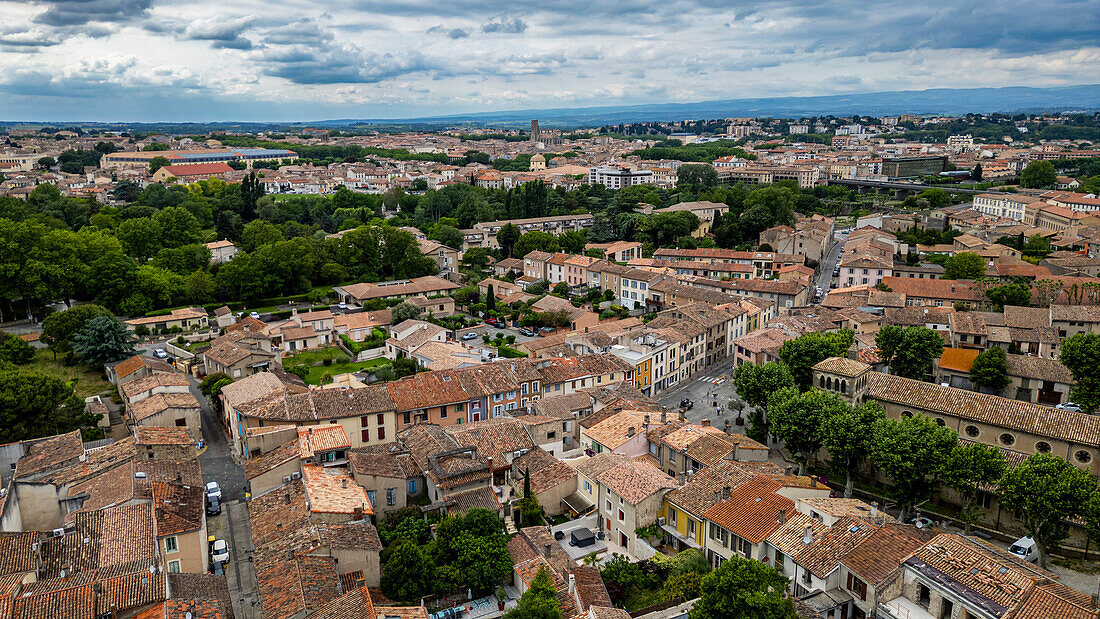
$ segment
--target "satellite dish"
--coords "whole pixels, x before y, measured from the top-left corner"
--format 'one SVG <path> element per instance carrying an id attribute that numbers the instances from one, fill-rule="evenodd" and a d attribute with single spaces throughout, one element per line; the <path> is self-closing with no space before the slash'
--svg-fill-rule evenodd
<path id="1" fill-rule="evenodd" d="M 922 521 L 921 520 L 917 520 L 917 521 L 915 524 L 915 525 L 918 529 L 922 529 L 924 526 Z"/>

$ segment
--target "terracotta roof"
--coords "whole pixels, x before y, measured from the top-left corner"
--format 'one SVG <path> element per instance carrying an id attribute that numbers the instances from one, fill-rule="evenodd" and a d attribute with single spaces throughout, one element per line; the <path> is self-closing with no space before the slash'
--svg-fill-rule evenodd
<path id="1" fill-rule="evenodd" d="M 153 482 L 153 503 L 157 537 L 162 537 L 197 530 L 202 527 L 205 503 L 203 487 L 198 486 L 182 485 Z"/>
<path id="2" fill-rule="evenodd" d="M 971 301 L 976 302 L 981 300 L 981 295 L 971 288 L 971 282 L 966 280 L 922 279 L 898 277 L 884 277 L 883 282 L 891 289 L 894 294 L 901 294 L 911 298 L 938 299 L 949 301 Z"/>
<path id="3" fill-rule="evenodd" d="M 1006 364 L 1008 368 L 1008 375 L 1041 380 L 1048 380 L 1073 385 L 1075 381 L 1071 372 L 1059 360 L 1035 356 L 1010 354 L 1006 356 Z"/>
<path id="4" fill-rule="evenodd" d="M 502 506 L 494 490 L 489 486 L 480 486 L 475 488 L 456 493 L 446 495 L 444 499 L 448 504 L 448 512 L 462 514 L 473 508 L 482 508 L 496 512 L 500 510 Z"/>
<path id="5" fill-rule="evenodd" d="M 839 566 L 840 559 L 864 540 L 874 531 L 875 527 L 861 520 L 849 517 L 844 517 L 837 521 L 822 535 L 793 557 L 795 561 L 816 577 L 825 578 Z"/>
<path id="6" fill-rule="evenodd" d="M 251 458 L 244 463 L 244 469 L 247 479 L 251 480 L 288 462 L 300 459 L 299 445 L 298 441 L 289 441 L 284 444 L 259 456 Z"/>
<path id="7" fill-rule="evenodd" d="M 766 538 L 769 543 L 781 552 L 793 558 L 802 552 L 808 545 L 807 536 L 810 544 L 820 538 L 827 531 L 827 527 L 820 521 L 800 512 L 796 512 L 787 516 L 787 520 L 783 522 Z"/>
<path id="8" fill-rule="evenodd" d="M 720 500 L 723 487 L 732 489 L 746 482 L 754 479 L 759 472 L 745 469 L 733 461 L 722 461 L 695 473 L 687 484 L 674 489 L 665 495 L 665 500 L 675 505 L 696 518 L 701 518 L 706 511 Z"/>
<path id="9" fill-rule="evenodd" d="M 935 535 L 927 529 L 919 529 L 913 525 L 887 524 L 876 530 L 841 559 L 845 567 L 872 586 L 876 587 L 899 570 L 901 561 L 929 541 Z"/>
<path id="10" fill-rule="evenodd" d="M 404 479 L 416 477 L 422 474 L 422 470 L 418 468 L 412 458 L 411 453 L 395 444 L 372 445 L 356 448 L 349 453 L 349 463 L 351 468 L 356 474 Z"/>
<path id="11" fill-rule="evenodd" d="M 775 492 L 784 485 L 764 475 L 759 475 L 753 479 L 738 486 L 732 490 L 730 498 L 715 504 L 704 512 L 704 518 L 755 544 L 761 542 L 779 526 L 778 519 L 782 511 L 793 515 L 795 505 L 792 500 Z"/>
<path id="12" fill-rule="evenodd" d="M 599 443 L 609 450 L 614 450 L 640 434 L 645 434 L 647 429 L 645 423 L 647 416 L 652 420 L 650 413 L 624 410 L 614 414 L 584 430 L 585 435 Z"/>
<path id="13" fill-rule="evenodd" d="M 136 421 L 141 421 L 147 418 L 170 409 L 200 409 L 200 404 L 191 392 L 186 393 L 171 393 L 155 394 L 131 405 L 131 413 Z"/>
<path id="14" fill-rule="evenodd" d="M 342 425 L 334 423 L 323 425 L 298 426 L 297 430 L 300 458 L 305 459 L 312 458 L 316 453 L 337 450 L 348 450 L 351 446 L 350 440 Z"/>
<path id="15" fill-rule="evenodd" d="M 620 460 L 610 467 L 594 476 L 595 480 L 609 488 L 613 492 L 630 503 L 635 505 L 663 490 L 677 487 L 676 481 L 663 472 L 649 465 L 635 461 L 625 456 L 619 456 Z"/>
<path id="16" fill-rule="evenodd" d="M 855 377 L 869 369 L 869 366 L 860 362 L 844 357 L 830 357 L 814 365 L 812 369 L 848 377 Z"/>
<path id="17" fill-rule="evenodd" d="M 864 397 L 913 407 L 917 409 L 1031 433 L 1035 435 L 1056 438 L 1074 444 L 1100 446 L 1100 417 L 949 387 L 879 373 L 871 371 Z"/>
<path id="18" fill-rule="evenodd" d="M 536 446 L 512 462 L 512 479 L 518 484 L 523 483 L 525 473 L 529 473 L 532 493 L 538 494 L 562 484 L 571 482 L 575 487 L 576 481 L 576 471 L 567 464 L 559 460 L 541 448 Z"/>
<path id="19" fill-rule="evenodd" d="M 188 379 L 182 373 L 158 373 L 131 381 L 124 383 L 120 388 L 124 397 L 128 400 L 139 394 L 149 391 L 158 387 L 189 387 Z"/>
<path id="20" fill-rule="evenodd" d="M 937 363 L 939 367 L 948 370 L 965 373 L 969 373 L 976 358 L 981 351 L 977 349 L 963 348 L 949 348 L 945 347 L 942 354 Z"/>
<path id="21" fill-rule="evenodd" d="M 24 442 L 25 455 L 19 459 L 15 473 L 16 479 L 44 471 L 78 459 L 84 452 L 79 429 L 70 433 Z"/>
<path id="22" fill-rule="evenodd" d="M 350 522 L 341 524 L 320 524 L 316 526 L 322 545 L 332 549 L 367 551 L 379 552 L 383 547 L 375 527 L 368 522 Z"/>
<path id="23" fill-rule="evenodd" d="M 353 514 L 359 508 L 364 515 L 373 515 L 373 510 L 364 488 L 356 483 L 353 478 L 338 468 L 326 468 L 316 465 L 303 464 L 302 468 L 306 491 L 310 501 L 310 511 L 320 513 Z"/>
<path id="24" fill-rule="evenodd" d="M 1036 585 L 1026 600 L 1021 604 L 1013 615 L 1013 619 L 1095 619 L 1099 614 L 1096 606 L 1088 596 L 1060 583 L 1047 582 Z"/>
<path id="25" fill-rule="evenodd" d="M 39 533 L 33 532 L 0 532 L 0 575 L 5 575 L 26 572 L 34 572 L 37 568 L 37 557 L 34 546 L 37 542 Z"/>
<path id="26" fill-rule="evenodd" d="M 134 440 L 137 445 L 193 445 L 196 441 L 187 428 L 175 426 L 137 426 L 133 428 Z"/>

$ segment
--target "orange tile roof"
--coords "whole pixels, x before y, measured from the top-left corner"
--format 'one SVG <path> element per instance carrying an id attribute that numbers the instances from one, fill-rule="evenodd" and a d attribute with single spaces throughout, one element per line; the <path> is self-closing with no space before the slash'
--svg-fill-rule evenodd
<path id="1" fill-rule="evenodd" d="M 297 429 L 300 457 L 306 459 L 313 457 L 316 453 L 343 449 L 348 450 L 351 446 L 349 437 L 341 424 L 334 424 L 298 427 Z"/>
<path id="2" fill-rule="evenodd" d="M 307 494 L 310 500 L 310 511 L 317 513 L 353 514 L 357 508 L 361 509 L 363 515 L 373 515 L 373 510 L 364 488 L 358 485 L 352 477 L 335 468 L 326 468 L 316 465 L 303 465 L 303 478 Z"/>
<path id="3" fill-rule="evenodd" d="M 938 362 L 939 367 L 945 369 L 960 372 L 969 373 L 976 358 L 981 351 L 975 349 L 953 348 L 944 348 L 942 355 Z"/>
<path id="4" fill-rule="evenodd" d="M 703 513 L 704 518 L 755 544 L 761 542 L 779 526 L 778 520 L 781 512 L 793 514 L 795 505 L 792 500 L 775 492 L 784 485 L 764 475 L 759 476 L 734 488 L 729 498 L 714 505 Z"/>

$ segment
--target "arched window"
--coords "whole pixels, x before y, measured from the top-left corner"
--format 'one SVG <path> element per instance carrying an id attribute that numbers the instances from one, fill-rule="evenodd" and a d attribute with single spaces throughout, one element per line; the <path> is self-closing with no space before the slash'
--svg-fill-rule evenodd
<path id="1" fill-rule="evenodd" d="M 1016 439 L 1012 434 L 1008 433 L 1004 433 L 1000 435 L 999 440 L 1003 445 L 1010 446 L 1014 444 Z"/>
<path id="2" fill-rule="evenodd" d="M 847 385 L 846 381 L 841 381 L 840 386 L 840 391 L 843 393 L 847 393 Z"/>
<path id="3" fill-rule="evenodd" d="M 833 389 L 833 382 L 832 377 L 828 377 L 826 383 L 828 391 Z"/>
<path id="4" fill-rule="evenodd" d="M 820 375 L 822 376 L 819 376 L 819 388 L 824 389 L 825 387 L 825 379 L 824 375 Z"/>
<path id="5" fill-rule="evenodd" d="M 946 425 L 945 421 L 941 418 L 935 418 L 935 423 L 940 426 L 942 427 Z"/>
<path id="6" fill-rule="evenodd" d="M 901 413 L 902 417 L 909 418 L 913 417 L 913 413 L 909 410 L 905 410 Z"/>
<path id="7" fill-rule="evenodd" d="M 980 432 L 978 426 L 970 425 L 965 428 L 966 435 L 972 438 L 979 436 Z"/>
<path id="8" fill-rule="evenodd" d="M 1036 449 L 1038 453 L 1049 453 L 1052 449 L 1050 444 L 1044 441 L 1040 441 L 1036 443 Z"/>
<path id="9" fill-rule="evenodd" d="M 1092 458 L 1092 454 L 1089 452 L 1084 450 L 1080 450 L 1075 453 L 1075 459 L 1079 462 L 1083 464 L 1090 462 Z"/>

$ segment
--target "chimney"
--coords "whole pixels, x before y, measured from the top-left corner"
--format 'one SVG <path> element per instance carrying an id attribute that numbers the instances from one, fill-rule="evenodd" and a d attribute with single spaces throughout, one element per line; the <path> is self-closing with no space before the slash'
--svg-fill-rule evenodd
<path id="1" fill-rule="evenodd" d="M 685 481 L 685 474 L 684 472 L 680 472 L 677 477 L 678 477 L 678 481 L 679 485 L 684 485 Z"/>
<path id="2" fill-rule="evenodd" d="M 778 522 L 781 524 L 785 523 L 787 520 L 786 510 L 785 508 L 780 510 Z"/>
<path id="3" fill-rule="evenodd" d="M 341 484 L 342 488 L 346 489 L 347 487 L 347 480 L 346 478 L 341 480 L 342 483 Z"/>
<path id="4" fill-rule="evenodd" d="M 661 424 L 664 425 L 667 423 L 667 410 L 663 409 L 661 413 Z"/>
<path id="5" fill-rule="evenodd" d="M 871 509 L 871 514 L 872 518 L 877 518 L 879 514 L 878 515 L 879 510 L 879 506 L 878 502 L 876 502 L 872 504 Z"/>
<path id="6" fill-rule="evenodd" d="M 550 559 L 551 555 L 551 545 L 549 544 L 545 544 L 544 547 L 544 556 L 546 559 Z"/>
<path id="7" fill-rule="evenodd" d="M 363 506 L 356 506 L 353 511 L 353 516 L 354 520 L 361 520 L 363 516 Z"/>
<path id="8" fill-rule="evenodd" d="M 812 476 L 810 478 L 811 483 L 811 487 L 816 488 L 817 486 L 817 478 Z"/>
<path id="9" fill-rule="evenodd" d="M 647 430 L 650 424 L 650 416 L 651 415 L 647 414 L 645 415 L 644 416 L 644 426 Z"/>
<path id="10" fill-rule="evenodd" d="M 722 494 L 723 500 L 727 500 L 730 498 L 731 494 L 731 488 L 729 485 L 725 485 L 722 490 Z"/>
<path id="11" fill-rule="evenodd" d="M 711 420 L 709 419 L 702 419 L 701 422 L 702 427 L 710 427 L 711 425 Z"/>
<path id="12" fill-rule="evenodd" d="M 734 461 L 738 460 L 739 452 L 739 441 L 734 441 L 732 445 L 733 448 L 732 453 L 732 458 Z"/>
<path id="13" fill-rule="evenodd" d="M 494 470 L 493 469 L 493 459 L 490 455 L 490 457 L 487 457 L 487 464 L 490 471 Z"/>
<path id="14" fill-rule="evenodd" d="M 571 595 L 575 589 L 575 575 L 572 573 L 568 573 L 568 591 Z"/>
<path id="15" fill-rule="evenodd" d="M 634 426 L 630 426 L 627 430 L 627 435 L 628 437 L 632 437 L 634 436 L 636 432 L 636 428 Z"/>
<path id="16" fill-rule="evenodd" d="M 812 541 L 812 526 L 806 526 L 804 530 L 803 541 L 804 545 L 809 545 Z"/>
<path id="17" fill-rule="evenodd" d="M 284 502 L 289 505 L 291 502 L 291 497 L 289 492 L 288 492 L 284 494 Z"/>

